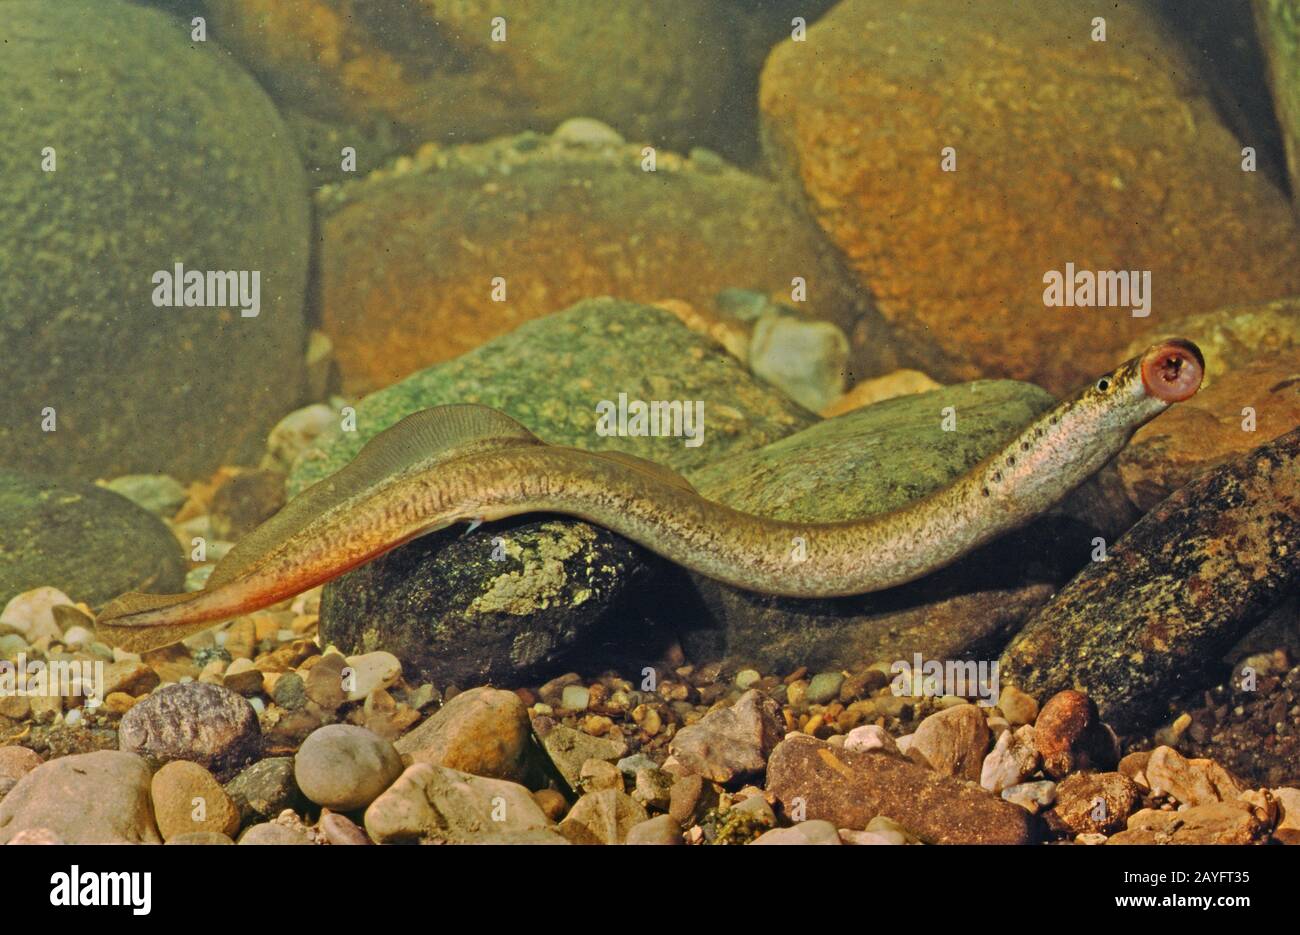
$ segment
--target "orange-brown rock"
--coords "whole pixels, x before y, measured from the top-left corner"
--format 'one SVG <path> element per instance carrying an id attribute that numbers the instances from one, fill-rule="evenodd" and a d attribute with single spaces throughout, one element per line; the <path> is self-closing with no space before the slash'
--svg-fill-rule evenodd
<path id="1" fill-rule="evenodd" d="M 947 0 L 844 0 L 809 29 L 805 42 L 785 41 L 773 51 L 763 71 L 760 104 L 764 141 L 778 177 L 801 196 L 826 235 L 877 298 L 881 313 L 914 344 L 918 365 L 941 381 L 995 375 L 1028 379 L 1061 393 L 1113 365 L 1119 350 L 1169 316 L 1296 293 L 1300 284 L 1300 241 L 1285 198 L 1262 174 L 1242 171 L 1242 145 L 1217 118 L 1177 46 L 1137 3 L 1106 6 L 1106 42 L 1093 41 L 1090 13 L 1067 0 L 954 4 Z M 1151 271 L 1151 317 L 1133 317 L 1129 308 L 1045 307 L 1044 275 L 1069 263 L 1078 269 Z M 944 147 L 953 147 L 956 171 L 943 171 Z"/>
<path id="2" fill-rule="evenodd" d="M 457 0 L 453 3 L 390 0 L 210 0 L 212 30 L 260 77 L 280 102 L 320 117 L 362 122 L 388 121 L 417 139 L 474 139 L 526 129 L 549 129 L 565 118 L 586 113 L 614 124 L 632 136 L 682 145 L 716 121 L 740 72 L 739 40 L 722 5 L 698 0 L 659 0 L 655 3 L 609 3 L 604 0 Z"/>
<path id="3" fill-rule="evenodd" d="M 785 205 L 773 184 L 712 158 L 685 159 L 670 152 L 657 152 L 654 172 L 645 171 L 642 148 L 613 141 L 603 145 L 574 145 L 568 138 L 527 135 L 445 150 L 426 146 L 415 158 L 359 183 L 322 191 L 321 298 L 323 328 L 334 343 L 345 386 L 353 392 L 388 385 L 415 370 L 457 356 L 524 323 L 590 296 L 610 295 L 649 303 L 671 297 L 706 310 L 725 287 L 740 286 L 791 298 L 792 280 L 802 276 L 807 282 L 807 312 L 849 328 L 866 313 L 865 294 L 816 254 L 816 232 Z"/>
<path id="4" fill-rule="evenodd" d="M 1140 509 L 1145 511 L 1202 473 L 1222 465 L 1300 425 L 1300 348 L 1266 355 L 1255 362 L 1219 375 L 1200 393 L 1139 430 L 1127 448 L 1118 456 L 1117 463 L 1127 496 Z"/>

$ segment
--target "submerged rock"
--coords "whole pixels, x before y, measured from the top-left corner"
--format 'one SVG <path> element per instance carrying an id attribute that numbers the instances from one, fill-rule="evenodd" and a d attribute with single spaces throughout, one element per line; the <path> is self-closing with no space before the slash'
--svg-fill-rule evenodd
<path id="1" fill-rule="evenodd" d="M 612 5 L 595 0 L 550 0 L 546 3 L 497 5 L 487 0 L 467 0 L 434 6 L 395 0 L 301 0 L 289 5 L 272 0 L 212 0 L 207 5 L 226 43 L 256 72 L 279 100 L 321 118 L 365 125 L 390 124 L 408 139 L 480 139 L 494 134 L 555 125 L 579 113 L 610 122 L 630 137 L 683 145 L 716 131 L 730 106 L 746 48 L 735 48 L 736 17 L 724 6 L 692 0 L 664 0 L 655 7 Z"/>
<path id="2" fill-rule="evenodd" d="M 1288 175 L 1290 179 L 1292 198 L 1300 206 L 1300 8 L 1294 0 L 1253 0 L 1258 36 L 1268 62 L 1274 109 L 1283 134 Z"/>
<path id="3" fill-rule="evenodd" d="M 816 418 L 749 376 L 738 363 L 665 311 L 610 299 L 583 302 L 568 311 L 528 325 L 454 361 L 432 367 L 363 400 L 357 407 L 357 431 L 327 433 L 299 459 L 289 483 L 293 492 L 345 465 L 368 438 L 411 412 L 438 404 L 476 402 L 502 409 L 549 442 L 589 449 L 627 451 L 687 472 L 729 452 L 753 449 L 813 423 Z M 402 660 L 407 677 L 460 683 L 515 680 L 596 639 L 598 626 L 620 617 L 619 611 L 648 578 L 648 553 L 607 531 L 575 520 L 522 517 L 468 532 L 459 527 L 424 537 L 352 572 L 327 586 L 321 600 L 321 631 L 325 638 L 349 652 L 385 649 Z M 687 447 L 684 437 L 616 437 L 596 434 L 596 404 L 603 400 L 617 401 L 621 392 L 631 399 L 703 400 L 706 432 L 702 445 Z M 628 613 L 626 632 L 610 630 L 607 639 L 631 653 L 647 636 Z"/>
<path id="4" fill-rule="evenodd" d="M 170 592 L 180 590 L 184 577 L 183 554 L 174 536 L 161 520 L 124 497 L 98 486 L 46 480 L 0 470 L 0 608 L 17 594 L 42 586 L 56 587 L 75 600 L 96 606 L 128 591 Z"/>
<path id="5" fill-rule="evenodd" d="M 1242 172 L 1242 142 L 1225 126 L 1170 32 L 1142 4 L 1110 4 L 1104 12 L 1108 41 L 1092 41 L 1090 21 L 1071 0 L 1045 0 L 1028 5 L 1011 0 L 955 5 L 949 0 L 918 0 L 906 4 L 844 0 L 809 28 L 805 41 L 783 41 L 769 56 L 762 75 L 760 107 L 764 139 L 774 172 L 804 203 L 836 249 L 875 295 L 881 314 L 914 345 L 921 369 L 943 381 L 994 375 L 1030 380 L 1063 393 L 1117 364 L 1119 349 L 1169 311 L 1202 311 L 1233 302 L 1267 299 L 1300 291 L 1300 239 L 1285 199 L 1262 172 Z M 1045 308 L 1045 272 L 1066 272 L 1067 261 L 1084 271 L 1152 271 L 1151 318 L 1134 317 L 1128 306 Z M 942 165 L 949 146 L 954 165 Z"/>
<path id="6" fill-rule="evenodd" d="M 1254 356 L 1251 361 L 1220 374 L 1198 394 L 1140 429 L 1115 462 L 1129 499 L 1141 510 L 1147 511 L 1172 492 L 1207 471 L 1224 464 L 1300 424 L 1300 346 L 1287 350 Z M 1300 304 L 1293 313 L 1300 319 Z"/>
<path id="7" fill-rule="evenodd" d="M 770 181 L 720 162 L 714 165 L 660 151 L 654 172 L 644 171 L 641 145 L 571 146 L 558 134 L 549 138 L 532 135 L 440 150 L 422 150 L 409 171 L 372 177 L 321 195 L 321 326 L 333 340 L 345 387 L 358 391 L 388 385 L 421 368 L 456 357 L 524 324 L 591 296 L 609 295 L 645 303 L 675 298 L 705 309 L 726 286 L 742 286 L 789 297 L 796 277 L 810 283 L 804 307 L 813 321 L 772 317 L 754 337 L 754 369 L 796 389 L 793 397 L 816 410 L 829 380 L 839 390 L 848 342 L 831 321 L 848 330 L 869 310 L 866 293 L 816 253 L 816 233 L 802 216 L 791 210 Z M 832 373 L 809 372 L 808 357 L 818 357 Z M 795 339 L 811 347 L 792 354 Z"/>
<path id="8" fill-rule="evenodd" d="M 787 816 L 803 820 L 826 819 L 836 828 L 863 829 L 875 816 L 887 816 L 927 843 L 994 844 L 1031 844 L 1036 836 L 1036 823 L 1026 811 L 954 776 L 943 776 L 907 760 L 883 753 L 840 750 L 805 735 L 795 734 L 777 746 L 767 766 L 767 790 L 776 796 Z"/>
<path id="9" fill-rule="evenodd" d="M 211 43 L 191 43 L 187 23 L 121 0 L 10 0 L 4 3 L 6 86 L 0 101 L 0 173 L 6 180 L 6 222 L 0 229 L 0 346 L 7 348 L 0 376 L 0 461 L 11 467 L 84 478 L 162 471 L 184 479 L 255 454 L 266 431 L 302 392 L 303 303 L 310 238 L 310 207 L 300 166 L 278 114 L 256 82 Z M 258 275 L 260 305 L 255 316 L 244 317 L 239 297 L 226 297 L 224 307 L 155 308 L 156 271 L 173 274 L 177 262 L 188 272 L 233 271 Z"/>
<path id="10" fill-rule="evenodd" d="M 698 774 L 714 782 L 728 783 L 761 777 L 768 757 L 785 733 L 779 703 L 755 690 L 750 690 L 740 697 L 734 705 L 709 712 L 697 723 L 681 728 L 673 739 L 669 749 L 681 764 L 685 772 Z"/>
<path id="11" fill-rule="evenodd" d="M 26 773 L 0 802 L 0 844 L 6 843 L 22 832 L 45 828 L 67 844 L 163 843 L 154 821 L 150 798 L 151 769 L 142 757 L 126 752 L 98 751 L 62 757 L 42 764 Z"/>
<path id="12" fill-rule="evenodd" d="M 1000 661 L 1002 680 L 1042 697 L 1061 689 L 1080 686 L 1096 701 L 1106 722 L 1125 730 L 1160 720 L 1170 699 L 1205 684 L 1226 649 L 1292 589 L 1300 575 L 1300 428 L 1295 430 L 1192 482 L 1161 503 L 1109 549 L 1108 561 L 1091 564 L 1034 616 L 1007 648 Z"/>
<path id="13" fill-rule="evenodd" d="M 394 746 L 409 762 L 425 762 L 477 775 L 527 784 L 532 770 L 533 736 L 526 706 L 516 693 L 481 686 L 458 694 L 423 723 L 397 740 Z"/>
<path id="14" fill-rule="evenodd" d="M 138 702 L 122 717 L 119 727 L 119 741 L 122 750 L 140 754 L 162 763 L 177 760 L 193 761 L 212 771 L 219 779 L 229 779 L 261 750 L 261 732 L 256 712 L 245 699 L 224 687 L 198 682 L 188 682 L 162 688 Z"/>
<path id="15" fill-rule="evenodd" d="M 365 830 L 376 843 L 493 843 L 568 844 L 525 787 L 507 781 L 474 776 L 444 767 L 418 763 L 408 768 L 365 812 Z"/>
<path id="16" fill-rule="evenodd" d="M 427 368 L 364 398 L 356 407 L 356 431 L 328 430 L 306 449 L 295 464 L 287 485 L 291 495 L 345 466 L 371 437 L 417 410 L 439 405 L 472 402 L 497 408 L 516 419 L 549 443 L 588 449 L 620 451 L 643 457 L 689 474 L 731 454 L 753 450 L 815 423 L 817 418 L 747 374 L 735 360 L 662 309 L 610 298 L 585 299 L 568 309 L 527 324 L 453 360 Z M 596 433 L 599 401 L 617 402 L 621 392 L 631 400 L 698 400 L 704 402 L 705 434 L 700 446 L 686 446 L 684 437 L 603 436 Z"/>

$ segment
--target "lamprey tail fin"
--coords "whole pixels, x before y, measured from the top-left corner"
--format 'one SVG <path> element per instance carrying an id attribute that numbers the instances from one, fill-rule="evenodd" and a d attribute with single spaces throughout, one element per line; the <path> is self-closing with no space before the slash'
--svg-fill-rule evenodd
<path id="1" fill-rule="evenodd" d="M 652 479 L 692 493 L 697 492 L 688 480 L 673 470 L 655 462 L 630 454 L 614 451 L 588 452 L 584 451 L 580 453 L 585 457 L 603 459 L 615 462 L 622 466 L 629 467 Z"/>
<path id="2" fill-rule="evenodd" d="M 132 621 L 134 617 L 194 601 L 205 592 L 199 591 L 185 594 L 150 594 L 134 592 L 125 594 L 113 600 L 101 611 L 96 620 L 96 630 L 101 642 L 133 652 L 142 652 L 174 643 L 193 633 L 210 627 L 213 622 L 166 624 Z"/>
<path id="3" fill-rule="evenodd" d="M 371 438 L 348 465 L 298 494 L 285 507 L 238 542 L 216 566 L 206 584 L 207 591 L 231 582 L 255 566 L 268 554 L 327 511 L 352 497 L 371 491 L 376 485 L 400 474 L 428 468 L 449 459 L 511 445 L 537 445 L 544 444 L 522 424 L 500 412 L 484 406 L 464 404 L 433 407 L 408 416 Z"/>

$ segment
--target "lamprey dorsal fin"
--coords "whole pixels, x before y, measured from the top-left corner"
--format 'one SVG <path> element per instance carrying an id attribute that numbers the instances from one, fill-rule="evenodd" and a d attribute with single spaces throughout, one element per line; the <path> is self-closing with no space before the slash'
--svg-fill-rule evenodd
<path id="1" fill-rule="evenodd" d="M 371 492 L 378 484 L 405 473 L 426 469 L 441 462 L 480 451 L 521 444 L 539 445 L 544 443 L 520 423 L 505 414 L 485 406 L 464 404 L 433 407 L 408 416 L 371 438 L 348 465 L 298 494 L 279 512 L 242 539 L 216 566 L 205 587 L 209 590 L 233 580 L 257 564 L 271 551 L 329 510 L 350 499 Z"/>

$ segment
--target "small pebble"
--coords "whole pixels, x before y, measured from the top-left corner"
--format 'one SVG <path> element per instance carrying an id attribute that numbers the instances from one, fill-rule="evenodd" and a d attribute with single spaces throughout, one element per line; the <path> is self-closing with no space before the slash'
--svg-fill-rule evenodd
<path id="1" fill-rule="evenodd" d="M 308 736 L 298 751 L 294 761 L 294 774 L 300 789 L 313 802 L 338 811 L 349 812 L 365 808 L 397 779 L 403 771 L 402 759 L 391 743 L 364 728 L 345 724 L 336 724 L 319 728 Z"/>

